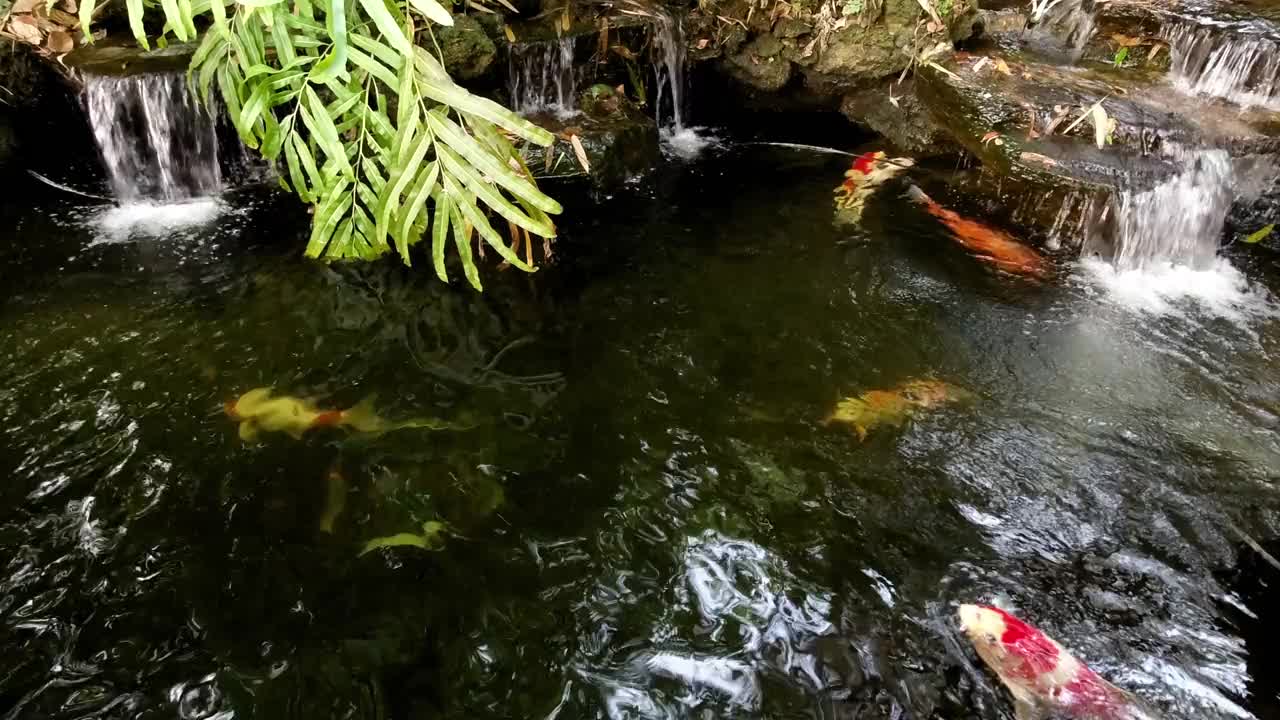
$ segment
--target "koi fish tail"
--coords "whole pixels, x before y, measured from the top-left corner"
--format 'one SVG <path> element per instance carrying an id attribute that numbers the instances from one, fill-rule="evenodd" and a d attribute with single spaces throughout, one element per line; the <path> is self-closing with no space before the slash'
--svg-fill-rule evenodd
<path id="1" fill-rule="evenodd" d="M 311 423 L 311 427 L 332 427 L 343 423 L 343 411 L 336 410 L 320 412 Z"/>
<path id="2" fill-rule="evenodd" d="M 903 196 L 906 197 L 914 202 L 925 205 L 932 205 L 936 203 L 917 186 L 913 184 L 908 186 L 908 188 Z"/>
<path id="3" fill-rule="evenodd" d="M 369 395 L 354 406 L 340 413 L 341 418 L 337 423 L 351 428 L 360 432 L 378 432 L 386 429 L 387 424 L 385 420 L 375 412 L 375 405 L 376 395 Z"/>

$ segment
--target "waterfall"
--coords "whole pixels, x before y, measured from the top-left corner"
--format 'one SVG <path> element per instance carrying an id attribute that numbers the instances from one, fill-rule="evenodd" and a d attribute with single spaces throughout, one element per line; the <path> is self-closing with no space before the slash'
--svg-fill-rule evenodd
<path id="1" fill-rule="evenodd" d="M 571 114 L 575 110 L 574 38 L 563 37 L 555 42 L 536 42 L 512 46 L 508 59 L 508 89 L 513 107 L 517 112 L 528 113 L 550 110 L 562 115 Z"/>
<path id="2" fill-rule="evenodd" d="M 1259 105 L 1280 109 L 1280 44 L 1261 36 L 1240 31 L 1231 32 L 1189 23 L 1181 23 L 1165 27 L 1162 33 L 1170 48 L 1172 61 L 1170 71 L 1176 85 L 1189 92 L 1223 98 L 1244 106 Z"/>
<path id="3" fill-rule="evenodd" d="M 117 77 L 88 75 L 85 88 L 89 119 L 115 195 L 121 204 L 149 200 L 169 202 L 215 194 L 222 186 L 214 119 L 189 90 L 184 74 L 164 73 Z"/>
<path id="4" fill-rule="evenodd" d="M 671 108 L 671 126 L 676 133 L 684 129 L 683 106 L 684 72 L 686 53 L 682 20 L 663 10 L 656 14 L 655 33 L 655 48 L 659 54 L 654 66 L 656 81 L 655 106 L 655 120 L 659 125 L 663 124 L 664 97 L 669 97 L 668 102 Z"/>
<path id="5" fill-rule="evenodd" d="M 1213 264 L 1228 211 L 1233 200 L 1234 171 L 1228 152 L 1219 149 L 1175 150 L 1175 157 L 1184 163 L 1181 171 L 1152 188 L 1140 191 L 1122 190 L 1114 195 L 1102 221 L 1091 229 L 1084 248 L 1086 253 L 1109 254 L 1115 267 L 1120 270 L 1140 270 L 1158 266 L 1182 266 L 1201 271 Z"/>
<path id="6" fill-rule="evenodd" d="M 1085 45 L 1095 31 L 1095 2 L 1091 0 L 1032 0 L 1031 23 L 1042 26 L 1058 37 L 1076 52 L 1077 56 L 1082 54 Z"/>

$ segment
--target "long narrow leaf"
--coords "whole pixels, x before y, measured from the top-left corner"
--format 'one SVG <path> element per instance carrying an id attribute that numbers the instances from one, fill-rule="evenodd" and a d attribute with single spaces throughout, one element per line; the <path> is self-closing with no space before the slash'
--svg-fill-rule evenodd
<path id="1" fill-rule="evenodd" d="M 395 19 L 388 10 L 385 0 L 359 0 L 361 7 L 392 47 L 406 55 L 413 54 L 413 45 L 405 34 L 400 22 Z"/>
<path id="2" fill-rule="evenodd" d="M 435 214 L 434 223 L 432 227 L 433 235 L 432 251 L 433 263 L 436 273 L 441 281 L 448 282 L 445 264 L 445 251 L 450 225 L 453 217 L 450 198 L 439 185 L 433 192 Z"/>
<path id="3" fill-rule="evenodd" d="M 497 251 L 501 257 L 512 265 L 526 271 L 532 272 L 534 268 L 526 263 L 513 252 L 476 206 L 476 197 L 468 191 L 461 188 L 456 181 L 447 174 L 442 174 L 446 189 L 458 200 L 456 204 L 457 208 L 466 219 L 486 242 Z"/>
<path id="4" fill-rule="evenodd" d="M 549 213 L 560 213 L 562 209 L 559 203 L 541 193 L 531 182 L 517 174 L 487 151 L 443 113 L 432 112 L 427 114 L 427 121 L 433 132 L 448 146 L 462 156 L 475 168 L 514 194 L 528 199 L 530 203 Z"/>
<path id="5" fill-rule="evenodd" d="M 348 56 L 353 64 L 369 73 L 383 83 L 392 88 L 397 87 L 396 77 L 385 65 L 356 47 L 352 46 L 347 49 Z"/>
<path id="6" fill-rule="evenodd" d="M 435 0 L 409 0 L 411 6 L 416 10 L 435 23 L 445 26 L 452 26 L 454 22 L 452 15 L 448 10 Z"/>
<path id="7" fill-rule="evenodd" d="M 452 219 L 451 223 L 456 247 L 463 266 L 465 278 L 478 292 L 483 290 L 478 271 L 472 255 L 470 239 L 471 234 L 459 211 L 459 204 L 467 204 L 467 199 L 459 198 L 458 202 L 451 203 Z"/>
<path id="8" fill-rule="evenodd" d="M 416 176 L 419 168 L 424 160 L 427 152 L 431 147 L 431 143 L 424 139 L 417 144 L 416 148 L 405 165 L 397 167 L 395 172 L 388 180 L 386 187 L 380 195 L 375 218 L 375 235 L 379 242 L 384 238 L 394 210 L 399 204 L 400 197 L 410 185 Z"/>
<path id="9" fill-rule="evenodd" d="M 327 56 L 313 67 L 311 75 L 313 79 L 322 82 L 326 80 L 346 76 L 348 36 L 346 24 L 346 15 L 345 0 L 328 0 L 328 9 L 326 15 L 326 23 L 329 37 L 332 41 L 332 46 Z"/>
<path id="10" fill-rule="evenodd" d="M 432 81 L 427 76 L 421 76 L 419 84 L 420 92 L 431 99 L 460 111 L 478 116 L 495 124 L 529 141 L 542 146 L 550 146 L 556 138 L 550 132 L 533 124 L 493 101 L 473 95 L 464 89 L 451 82 Z"/>
<path id="11" fill-rule="evenodd" d="M 175 36 L 181 41 L 185 42 L 191 39 L 188 35 L 188 29 L 180 11 L 177 0 L 159 0 L 166 20 L 171 28 Z M 92 5 L 92 0 L 88 4 Z"/>
<path id="12" fill-rule="evenodd" d="M 351 170 L 344 147 L 330 118 L 323 103 L 309 85 L 304 88 L 303 94 L 304 102 L 299 104 L 299 109 L 308 128 L 328 157 L 337 161 L 344 174 L 350 174 Z"/>
<path id="13" fill-rule="evenodd" d="M 130 28 L 139 45 L 145 50 L 150 50 L 150 46 L 143 23 L 144 8 L 142 0 L 126 0 L 126 6 Z M 79 7 L 81 28 L 86 38 L 90 37 L 90 23 L 92 15 L 93 0 L 85 0 Z"/>
<path id="14" fill-rule="evenodd" d="M 476 195 L 487 205 L 508 220 L 534 233 L 544 237 L 554 235 L 554 227 L 541 225 L 517 208 L 500 193 L 496 188 L 485 181 L 469 166 L 444 147 L 437 147 L 437 155 L 447 171 L 455 178 L 465 183 L 468 190 Z"/>
<path id="15" fill-rule="evenodd" d="M 337 227 L 346 210 L 350 208 L 350 195 L 347 191 L 351 181 L 343 177 L 327 189 L 324 200 L 314 213 L 312 232 L 305 254 L 313 258 L 320 257 L 330 242 Z"/>
<path id="16" fill-rule="evenodd" d="M 426 207 L 427 200 L 436 185 L 439 168 L 437 162 L 430 162 L 421 171 L 418 178 L 410 189 L 396 219 L 392 233 L 398 240 L 405 263 L 408 264 L 407 247 L 418 239 L 414 236 L 415 223 L 419 215 L 427 216 Z"/>

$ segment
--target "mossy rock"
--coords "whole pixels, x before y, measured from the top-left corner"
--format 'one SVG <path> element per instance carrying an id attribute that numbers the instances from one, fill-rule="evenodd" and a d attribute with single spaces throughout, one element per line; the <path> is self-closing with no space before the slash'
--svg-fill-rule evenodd
<path id="1" fill-rule="evenodd" d="M 625 102 L 608 115 L 577 114 L 572 116 L 536 115 L 528 119 L 552 132 L 558 138 L 548 149 L 530 145 L 526 151 L 526 163 L 535 176 L 553 178 L 587 178 L 597 190 L 609 190 L 648 173 L 660 159 L 658 130 L 653 120 Z M 575 135 L 583 147 L 591 169 L 583 168 L 577 157 L 571 139 Z"/>
<path id="2" fill-rule="evenodd" d="M 453 27 L 437 27 L 433 30 L 440 45 L 443 63 L 450 74 L 455 80 L 472 80 L 485 74 L 492 65 L 497 53 L 497 48 L 484 27 L 474 18 L 468 15 L 455 15 Z"/>

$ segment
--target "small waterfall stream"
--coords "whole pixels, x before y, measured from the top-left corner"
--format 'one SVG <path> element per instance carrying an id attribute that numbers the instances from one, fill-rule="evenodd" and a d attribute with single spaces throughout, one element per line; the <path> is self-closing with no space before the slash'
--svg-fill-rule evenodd
<path id="1" fill-rule="evenodd" d="M 218 158 L 218 145 L 214 119 L 190 92 L 184 75 L 179 72 L 122 77 L 88 76 L 85 85 L 88 116 L 116 198 L 123 204 L 142 201 L 171 202 L 215 194 L 223 187 Z"/>
<path id="2" fill-rule="evenodd" d="M 521 113 L 531 113 L 548 110 L 561 114 L 574 113 L 576 80 L 574 68 L 574 37 L 563 37 L 554 42 L 535 42 L 514 46 L 508 57 L 508 89 L 514 110 Z"/>
<path id="3" fill-rule="evenodd" d="M 1162 34 L 1169 45 L 1172 59 L 1170 71 L 1175 83 L 1188 92 L 1223 98 L 1244 106 L 1260 105 L 1280 110 L 1280 45 L 1260 35 L 1226 31 L 1209 26 L 1186 23 L 1180 23 L 1166 27 Z"/>
<path id="4" fill-rule="evenodd" d="M 1222 149 L 1199 149 L 1195 150 L 1175 150 L 1175 157 L 1183 163 L 1184 169 L 1155 186 L 1144 190 L 1121 190 L 1114 194 L 1100 224 L 1090 229 L 1084 247 L 1085 255 L 1096 253 L 1108 255 L 1118 271 L 1140 270 L 1173 265 L 1202 271 L 1212 265 L 1216 257 L 1225 221 L 1234 197 L 1233 188 L 1235 174 L 1229 154 Z"/>
<path id="5" fill-rule="evenodd" d="M 673 131 L 677 133 L 684 129 L 683 111 L 684 70 L 686 58 L 686 52 L 682 20 L 664 11 L 656 14 L 655 33 L 655 47 L 659 54 L 654 70 L 656 78 L 655 109 L 655 120 L 661 126 L 664 121 L 664 106 L 670 105 L 670 120 Z"/>

